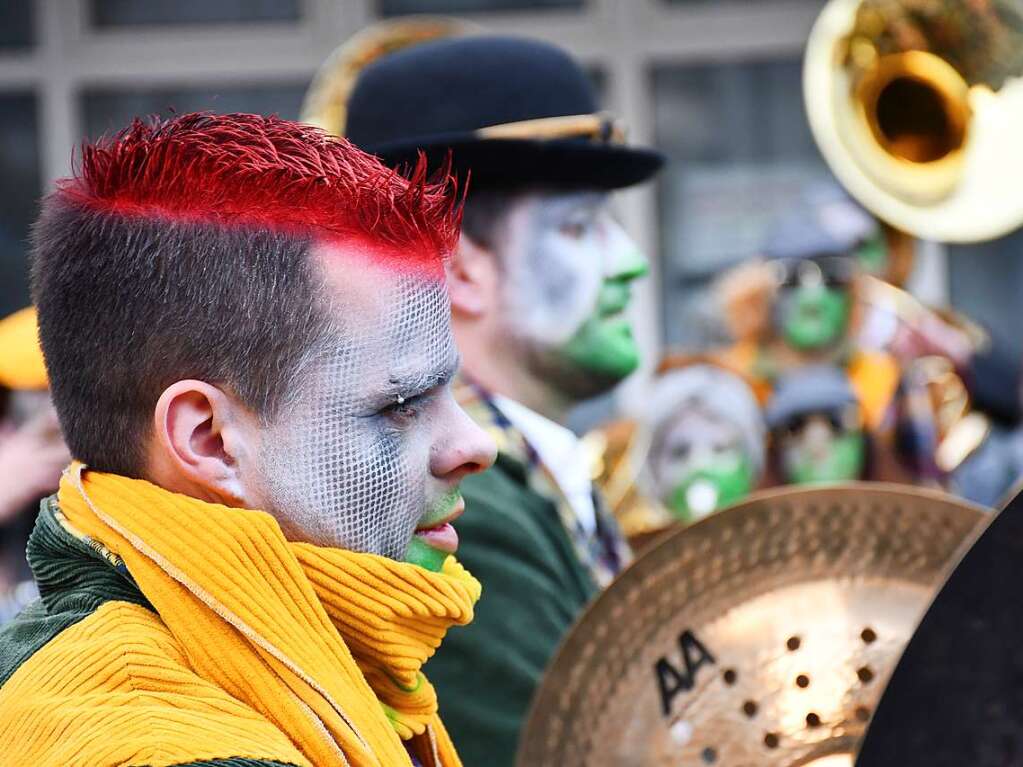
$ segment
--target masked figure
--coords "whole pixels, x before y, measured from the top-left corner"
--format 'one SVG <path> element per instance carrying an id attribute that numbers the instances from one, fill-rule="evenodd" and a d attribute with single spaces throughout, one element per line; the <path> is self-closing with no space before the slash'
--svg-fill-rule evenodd
<path id="1" fill-rule="evenodd" d="M 884 250 L 876 221 L 846 199 L 838 201 L 823 193 L 830 189 L 814 187 L 793 211 L 778 221 L 765 242 L 763 259 L 740 266 L 724 276 L 718 287 L 724 314 L 736 343 L 720 355 L 723 361 L 751 377 L 761 402 L 766 402 L 778 378 L 807 364 L 837 365 L 845 370 L 863 408 L 868 429 L 877 429 L 892 421 L 900 370 L 893 355 L 862 345 L 857 338 L 863 323 L 860 301 L 864 288 L 864 264 L 882 263 Z"/>
<path id="2" fill-rule="evenodd" d="M 796 371 L 781 379 L 767 407 L 765 414 L 771 434 L 774 469 L 781 484 L 812 484 L 866 479 L 868 464 L 868 438 L 865 433 L 862 410 L 856 395 L 843 372 L 836 368 L 824 366 L 811 366 Z"/>
<path id="3" fill-rule="evenodd" d="M 456 404 L 448 387 L 458 365 L 442 264 L 457 240 L 456 200 L 448 183 L 426 184 L 422 169 L 407 181 L 349 144 L 308 126 L 261 116 L 192 114 L 153 124 L 137 122 L 115 137 L 84 147 L 77 175 L 58 184 L 34 229 L 34 296 L 53 400 L 74 461 L 40 511 L 27 551 L 41 596 L 0 633 L 0 750 L 5 764 L 60 765 L 459 765 L 459 760 L 438 716 L 436 692 L 420 669 L 451 625 L 469 622 L 480 586 L 454 558 L 461 479 L 491 464 L 494 445 Z"/>
<path id="4" fill-rule="evenodd" d="M 620 125 L 599 110 L 592 86 L 582 68 L 554 46 L 520 39 L 476 36 L 422 43 L 381 57 L 361 70 L 347 102 L 345 133 L 354 143 L 396 167 L 408 167 L 422 151 L 433 167 L 443 167 L 449 155 L 460 178 L 470 178 L 460 243 L 448 268 L 455 333 L 464 365 L 459 400 L 498 443 L 499 455 L 493 470 L 466 481 L 460 559 L 480 578 L 486 592 L 471 630 L 458 632 L 430 664 L 429 673 L 444 700 L 445 720 L 467 762 L 506 766 L 513 763 L 520 724 L 549 657 L 583 606 L 625 563 L 630 555 L 618 528 L 594 491 L 585 449 L 564 424 L 568 411 L 579 402 L 608 391 L 637 368 L 640 358 L 627 314 L 633 281 L 647 273 L 647 261 L 610 213 L 610 191 L 648 179 L 663 162 L 657 153 L 623 145 Z"/>
<path id="5" fill-rule="evenodd" d="M 692 523 L 713 512 L 740 501 L 759 485 L 765 465 L 766 432 L 760 407 L 750 387 L 740 376 L 703 359 L 686 358 L 684 366 L 670 369 L 656 379 L 646 399 L 648 404 L 638 421 L 621 419 L 588 434 L 585 440 L 596 458 L 597 482 L 605 489 L 615 514 L 632 545 L 638 552 L 669 526 Z"/>
<path id="6" fill-rule="evenodd" d="M 704 376 L 705 381 L 678 380 L 677 385 L 699 386 L 686 394 L 672 411 L 657 413 L 663 417 L 652 432 L 648 465 L 655 495 L 678 521 L 691 522 L 745 497 L 755 486 L 763 461 L 763 433 L 758 427 L 759 414 L 752 396 L 740 381 L 712 370 L 693 370 L 684 378 L 697 379 Z M 651 397 L 659 409 L 663 406 L 661 387 L 677 382 L 662 381 Z"/>

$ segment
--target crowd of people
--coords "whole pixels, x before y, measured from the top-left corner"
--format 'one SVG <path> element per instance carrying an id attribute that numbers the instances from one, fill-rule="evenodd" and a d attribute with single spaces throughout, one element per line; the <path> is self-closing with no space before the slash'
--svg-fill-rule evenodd
<path id="1" fill-rule="evenodd" d="M 721 276 L 715 295 L 733 341 L 726 348 L 668 350 L 639 413 L 579 437 L 565 425 L 575 405 L 612 390 L 641 366 L 628 312 L 633 282 L 647 274 L 647 259 L 610 213 L 613 193 L 653 178 L 664 161 L 657 151 L 627 144 L 617 122 L 601 111 L 584 68 L 556 46 L 524 39 L 455 35 L 382 52 L 360 69 L 345 98 L 343 139 L 307 123 L 246 114 L 190 114 L 141 121 L 83 148 L 77 171 L 44 200 L 32 241 L 33 307 L 0 322 L 0 623 L 0 763 L 16 765 L 512 765 L 525 714 L 551 656 L 582 610 L 651 538 L 776 485 L 883 479 L 938 487 L 995 506 L 1023 472 L 1017 365 L 998 343 L 967 319 L 922 304 L 903 289 L 912 240 L 864 211 L 836 187 L 812 186 L 745 263 Z"/>

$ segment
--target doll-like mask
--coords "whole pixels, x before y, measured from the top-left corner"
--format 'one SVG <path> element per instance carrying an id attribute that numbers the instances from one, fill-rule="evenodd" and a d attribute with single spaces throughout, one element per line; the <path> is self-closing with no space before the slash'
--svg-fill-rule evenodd
<path id="1" fill-rule="evenodd" d="M 738 425 L 695 403 L 685 405 L 655 436 L 649 457 L 650 466 L 659 499 L 680 521 L 692 522 L 714 511 L 739 501 L 751 491 L 754 480 L 754 472 L 750 457 L 746 454 L 743 436 Z"/>
<path id="2" fill-rule="evenodd" d="M 775 322 L 777 329 L 789 345 L 800 351 L 814 351 L 834 346 L 841 342 L 848 326 L 852 302 L 850 283 L 853 264 L 850 259 L 832 258 L 782 260 L 774 262 L 779 286 L 775 309 Z"/>

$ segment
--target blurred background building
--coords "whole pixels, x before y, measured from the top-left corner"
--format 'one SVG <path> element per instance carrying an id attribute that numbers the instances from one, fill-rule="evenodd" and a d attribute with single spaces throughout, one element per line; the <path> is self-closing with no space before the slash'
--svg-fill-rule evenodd
<path id="1" fill-rule="evenodd" d="M 375 19 L 415 12 L 459 15 L 492 32 L 533 36 L 565 46 L 587 64 L 608 108 L 626 119 L 633 142 L 654 144 L 669 154 L 670 164 L 656 185 L 623 194 L 619 202 L 622 221 L 652 257 L 653 273 L 635 304 L 638 329 L 651 367 L 665 347 L 697 348 L 720 340 L 720 325 L 707 306 L 706 289 L 712 276 L 754 253 L 768 221 L 789 204 L 806 182 L 829 176 L 805 122 L 801 82 L 801 56 L 810 26 L 824 3 L 819 0 L 5 0 L 0 5 L 0 317 L 27 303 L 26 240 L 39 195 L 68 170 L 73 148 L 83 136 L 94 137 L 124 125 L 134 115 L 200 110 L 265 112 L 295 119 L 311 75 L 338 43 Z M 1023 236 L 1017 234 L 983 245 L 946 247 L 922 243 L 910 287 L 925 301 L 955 306 L 1006 338 L 1017 353 L 1023 351 L 1023 338 L 1014 332 L 1015 297 L 1023 291 Z"/>

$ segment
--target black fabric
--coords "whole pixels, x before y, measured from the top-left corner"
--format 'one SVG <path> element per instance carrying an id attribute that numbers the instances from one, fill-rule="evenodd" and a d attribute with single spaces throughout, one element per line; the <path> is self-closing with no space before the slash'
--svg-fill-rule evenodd
<path id="1" fill-rule="evenodd" d="M 966 554 L 935 599 L 905 651 L 882 698 L 856 763 L 857 767 L 1005 767 L 1023 765 L 1023 610 L 1020 606 L 1020 588 L 1023 583 L 1023 497 L 1017 496 L 991 523 Z"/>
<path id="2" fill-rule="evenodd" d="M 530 140 L 478 139 L 472 132 L 484 127 L 543 118 L 588 114 L 598 111 L 598 100 L 585 72 L 563 51 L 546 43 L 510 37 L 474 36 L 426 43 L 382 57 L 361 71 L 348 103 L 346 135 L 354 144 L 395 166 L 414 162 L 420 149 L 426 153 L 432 168 L 440 167 L 450 151 L 455 170 L 464 177 L 471 170 L 473 188 L 533 185 L 614 189 L 650 178 L 664 162 L 659 152 L 579 139 Z"/>
<path id="3" fill-rule="evenodd" d="M 1004 425 L 1011 426 L 1019 423 L 1022 417 L 1020 397 L 1020 366 L 1018 355 L 1013 352 L 1009 344 L 993 336 L 989 347 L 975 354 L 971 360 L 970 367 L 966 380 L 975 407 Z"/>

